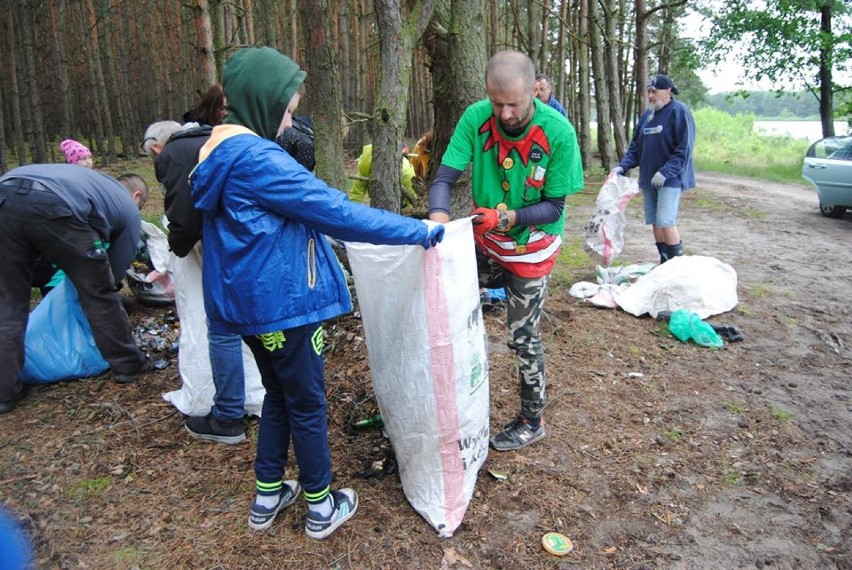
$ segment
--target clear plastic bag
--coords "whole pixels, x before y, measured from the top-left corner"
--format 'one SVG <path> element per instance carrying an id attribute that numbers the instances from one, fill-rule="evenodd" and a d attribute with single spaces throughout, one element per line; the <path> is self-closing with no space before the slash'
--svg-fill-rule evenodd
<path id="1" fill-rule="evenodd" d="M 639 193 L 638 182 L 634 179 L 618 175 L 610 175 L 604 182 L 597 198 L 592 216 L 584 228 L 584 248 L 597 265 L 608 267 L 621 252 L 623 248 L 623 235 L 626 224 L 625 210 L 630 199 Z"/>

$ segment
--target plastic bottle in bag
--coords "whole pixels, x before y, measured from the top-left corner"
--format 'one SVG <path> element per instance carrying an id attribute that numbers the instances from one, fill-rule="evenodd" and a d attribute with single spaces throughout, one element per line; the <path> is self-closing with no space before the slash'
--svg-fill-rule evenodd
<path id="1" fill-rule="evenodd" d="M 682 342 L 687 342 L 690 338 L 697 344 L 707 347 L 716 348 L 720 348 L 724 345 L 721 338 L 715 331 L 712 326 L 705 322 L 695 313 L 682 309 L 678 309 L 672 313 L 669 323 L 669 329 L 672 334 Z"/>

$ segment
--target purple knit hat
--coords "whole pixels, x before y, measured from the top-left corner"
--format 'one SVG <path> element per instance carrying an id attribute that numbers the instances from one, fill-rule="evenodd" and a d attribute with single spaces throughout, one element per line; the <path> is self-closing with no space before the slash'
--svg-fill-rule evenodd
<path id="1" fill-rule="evenodd" d="M 91 151 L 84 145 L 72 139 L 64 139 L 60 145 L 60 149 L 64 154 L 66 162 L 70 164 L 76 164 L 83 159 L 91 157 L 92 155 Z"/>

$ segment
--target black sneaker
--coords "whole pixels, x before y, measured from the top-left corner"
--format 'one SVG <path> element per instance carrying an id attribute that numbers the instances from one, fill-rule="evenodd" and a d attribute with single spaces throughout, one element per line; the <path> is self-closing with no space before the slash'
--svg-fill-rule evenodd
<path id="1" fill-rule="evenodd" d="M 248 523 L 249 527 L 254 530 L 259 531 L 265 530 L 271 526 L 279 512 L 291 505 L 295 502 L 301 492 L 301 488 L 298 482 L 294 480 L 289 480 L 283 482 L 278 504 L 274 507 L 270 508 L 263 507 L 254 502 L 251 507 Z"/>
<path id="2" fill-rule="evenodd" d="M 332 511 L 327 518 L 309 509 L 307 513 L 305 531 L 307 536 L 313 539 L 320 540 L 325 539 L 347 520 L 353 516 L 358 507 L 358 495 L 352 488 L 344 488 L 337 491 L 331 491 Z"/>
<path id="3" fill-rule="evenodd" d="M 532 428 L 527 418 L 519 416 L 507 424 L 502 431 L 494 436 L 490 440 L 490 444 L 495 450 L 500 451 L 516 450 L 542 439 L 545 435 L 545 429 L 543 419 L 537 428 Z"/>
<path id="4" fill-rule="evenodd" d="M 135 381 L 139 375 L 156 370 L 154 362 L 150 358 L 146 356 L 138 371 L 129 374 L 119 373 L 113 373 L 113 379 L 116 383 L 125 384 Z"/>
<path id="5" fill-rule="evenodd" d="M 227 421 L 217 419 L 211 412 L 204 416 L 196 416 L 188 417 L 185 421 L 185 429 L 192 436 L 203 440 L 227 444 L 238 444 L 246 439 L 242 420 Z"/>

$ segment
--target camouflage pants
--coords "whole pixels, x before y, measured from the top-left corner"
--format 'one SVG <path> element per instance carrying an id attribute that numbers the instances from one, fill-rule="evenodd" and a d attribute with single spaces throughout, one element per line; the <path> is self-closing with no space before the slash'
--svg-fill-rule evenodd
<path id="1" fill-rule="evenodd" d="M 483 255 L 477 249 L 477 256 L 480 286 L 488 288 L 504 287 L 507 295 L 508 346 L 515 352 L 520 385 L 521 414 L 527 417 L 533 418 L 540 417 L 546 400 L 546 382 L 544 352 L 541 340 L 540 326 L 550 275 L 537 278 L 523 278 L 511 273 L 489 258 Z"/>

